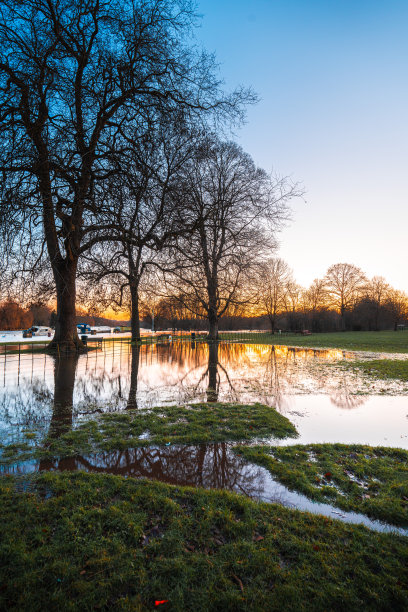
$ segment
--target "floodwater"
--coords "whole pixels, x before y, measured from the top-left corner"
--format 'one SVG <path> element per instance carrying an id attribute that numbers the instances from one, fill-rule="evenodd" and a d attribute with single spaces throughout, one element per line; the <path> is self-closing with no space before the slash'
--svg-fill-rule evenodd
<path id="1" fill-rule="evenodd" d="M 275 407 L 296 425 L 300 438 L 275 442 L 281 444 L 335 442 L 392 446 L 408 448 L 408 384 L 397 381 L 374 381 L 365 375 L 352 373 L 344 368 L 344 362 L 355 356 L 340 350 L 321 350 L 265 345 L 226 343 L 210 346 L 204 343 L 181 342 L 133 347 L 126 341 L 115 341 L 81 356 L 63 355 L 57 358 L 41 353 L 0 356 L 0 433 L 2 440 L 14 441 L 22 429 L 48 432 L 50 425 L 56 426 L 64 406 L 64 422 L 71 426 L 95 414 L 132 408 L 201 401 L 236 401 L 249 403 L 259 401 Z"/>
<path id="2" fill-rule="evenodd" d="M 133 347 L 126 341 L 115 341 L 83 355 L 62 355 L 58 358 L 39 353 L 0 356 L 0 434 L 3 442 L 17 442 L 27 430 L 57 436 L 84 420 L 103 412 L 116 412 L 126 409 L 200 401 L 236 401 L 248 403 L 259 401 L 275 407 L 295 424 L 299 433 L 297 439 L 269 440 L 274 444 L 315 443 L 324 442 L 359 443 L 408 448 L 408 385 L 395 381 L 375 383 L 365 375 L 352 373 L 344 368 L 344 362 L 354 358 L 353 354 L 338 350 L 319 350 L 255 344 L 225 343 L 210 346 L 204 343 L 182 342 Z M 353 522 L 363 523 L 376 529 L 385 527 L 360 515 L 338 512 L 328 505 L 315 503 L 281 485 L 262 467 L 252 465 L 233 453 L 229 444 L 208 444 L 195 446 L 148 447 L 38 462 L 32 461 L 1 468 L 0 472 L 21 474 L 41 470 L 81 470 L 120 474 L 124 476 L 152 478 L 173 484 L 234 490 L 255 499 L 273 501 Z"/>

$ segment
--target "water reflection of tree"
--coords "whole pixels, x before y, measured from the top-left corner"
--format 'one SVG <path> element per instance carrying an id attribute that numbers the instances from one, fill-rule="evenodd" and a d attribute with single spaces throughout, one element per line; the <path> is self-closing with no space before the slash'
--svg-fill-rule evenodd
<path id="1" fill-rule="evenodd" d="M 93 455 L 73 457 L 61 460 L 43 462 L 42 469 L 76 470 L 81 469 L 91 472 L 102 473 L 110 473 L 138 478 L 143 477 L 181 486 L 188 486 L 234 490 L 239 491 L 251 497 L 259 497 L 264 489 L 264 477 L 261 469 L 255 466 L 250 465 L 242 458 L 232 452 L 226 442 L 193 446 L 149 447 L 99 453 Z"/>
<path id="2" fill-rule="evenodd" d="M 348 377 L 344 374 L 340 381 L 339 385 L 330 396 L 331 403 L 338 407 L 342 409 L 353 409 L 361 406 L 367 402 L 368 396 L 364 396 L 360 395 L 352 394 L 350 389 Z"/>
<path id="3" fill-rule="evenodd" d="M 228 392 L 230 400 L 236 401 L 238 397 L 234 384 L 229 375 L 226 367 L 221 363 L 219 354 L 224 352 L 219 349 L 223 346 L 217 342 L 212 342 L 205 345 L 197 344 L 198 359 L 195 360 L 194 366 L 190 369 L 175 383 L 174 387 L 178 387 L 180 398 L 185 399 L 183 401 L 201 398 L 210 403 L 217 402 L 222 384 L 221 377 L 222 372 L 227 384 L 227 389 L 223 389 L 223 393 Z M 191 379 L 198 370 L 202 370 L 195 383 L 191 383 Z M 207 351 L 207 361 L 205 369 L 203 369 L 203 358 Z M 191 343 L 195 347 L 195 343 Z"/>
<path id="4" fill-rule="evenodd" d="M 138 377 L 139 370 L 140 350 L 140 345 L 132 345 L 131 352 L 130 384 L 128 399 L 127 404 L 127 409 L 137 409 L 137 399 Z"/>
<path id="5" fill-rule="evenodd" d="M 9 390 L 1 394 L 0 403 L 0 418 L 3 424 L 2 441 L 8 440 L 17 442 L 21 434 L 22 429 L 39 432 L 47 430 L 51 413 L 53 400 L 53 395 L 52 390 L 45 380 L 36 377 L 27 381 L 23 376 L 17 389 Z"/>

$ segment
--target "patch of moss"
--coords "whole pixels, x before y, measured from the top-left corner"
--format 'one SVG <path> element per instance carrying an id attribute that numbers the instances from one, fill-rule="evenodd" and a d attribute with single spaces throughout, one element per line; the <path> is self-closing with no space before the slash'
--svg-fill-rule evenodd
<path id="1" fill-rule="evenodd" d="M 355 511 L 388 523 L 401 526 L 408 526 L 408 451 L 394 448 L 336 444 L 314 444 L 283 447 L 239 447 L 235 450 L 251 461 L 264 466 L 281 482 L 293 490 L 297 490 L 314 500 L 329 503 L 347 511 Z"/>
<path id="2" fill-rule="evenodd" d="M 257 403 L 251 405 L 216 403 L 199 403 L 183 406 L 156 407 L 148 410 L 128 410 L 124 412 L 104 414 L 95 419 L 81 423 L 78 427 L 58 436 L 51 430 L 46 441 L 39 439 L 30 445 L 26 442 L 16 443 L 12 445 L 0 445 L 2 452 L 1 463 L 10 463 L 19 460 L 65 457 L 102 451 L 119 450 L 144 446 L 174 444 L 193 444 L 231 440 L 247 440 L 273 436 L 277 438 L 297 437 L 297 430 L 288 419 L 280 414 L 272 407 Z"/>
<path id="3" fill-rule="evenodd" d="M 12 477 L 0 479 L 0 609 L 24 611 L 57 610 L 151 610 L 155 608 L 180 611 L 205 610 L 253 611 L 276 610 L 404 610 L 408 608 L 408 549 L 406 537 L 383 534 L 275 505 L 259 504 L 232 493 L 177 488 L 162 484 L 103 475 L 47 473 L 25 481 L 22 486 Z"/>

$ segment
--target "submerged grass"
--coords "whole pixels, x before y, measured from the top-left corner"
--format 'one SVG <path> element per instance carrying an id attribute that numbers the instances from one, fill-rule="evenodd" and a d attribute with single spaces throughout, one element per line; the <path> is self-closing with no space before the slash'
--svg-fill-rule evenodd
<path id="1" fill-rule="evenodd" d="M 349 362 L 345 362 L 346 367 L 354 370 L 355 369 L 359 370 L 375 378 L 386 379 L 398 379 L 404 381 L 408 381 L 408 360 L 391 360 L 383 359 L 381 360 L 357 361 Z"/>
<path id="2" fill-rule="evenodd" d="M 408 451 L 394 448 L 336 444 L 312 444 L 283 447 L 239 447 L 235 450 L 249 460 L 264 466 L 281 482 L 293 490 L 297 490 L 314 500 L 329 503 L 347 511 L 355 511 L 398 526 L 408 526 Z"/>
<path id="3" fill-rule="evenodd" d="M 60 428 L 56 431 L 50 430 L 48 437 L 45 441 L 36 432 L 25 432 L 23 441 L 12 444 L 0 444 L 1 456 L 0 463 L 6 464 L 21 460 L 72 456 L 102 451 L 119 450 L 144 446 L 174 444 L 193 444 L 234 440 L 245 440 L 273 436 L 277 438 L 296 437 L 297 431 L 290 421 L 271 407 L 258 403 L 248 405 L 229 403 L 198 403 L 182 406 L 157 407 L 147 410 L 128 410 L 122 413 L 104 414 L 92 420 L 82 423 L 76 428 L 61 434 Z"/>
<path id="4" fill-rule="evenodd" d="M 156 609 L 185 611 L 344 610 L 406 610 L 408 606 L 408 539 L 396 535 L 375 533 L 361 526 L 353 526 L 275 505 L 260 504 L 228 492 L 195 490 L 105 475 L 45 473 L 19 484 L 13 477 L 0 479 L 0 609 L 36 612 L 46 610 L 149 610 Z"/>

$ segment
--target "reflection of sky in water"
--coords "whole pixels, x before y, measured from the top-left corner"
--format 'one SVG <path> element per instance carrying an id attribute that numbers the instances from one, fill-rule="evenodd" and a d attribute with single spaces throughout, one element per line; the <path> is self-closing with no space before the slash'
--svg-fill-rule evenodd
<path id="1" fill-rule="evenodd" d="M 207 401 L 212 387 L 211 398 L 220 401 L 262 402 L 275 406 L 295 423 L 301 436 L 296 442 L 355 442 L 407 447 L 408 384 L 392 381 L 373 382 L 369 377 L 346 371 L 335 363 L 353 356 L 340 350 L 298 349 L 265 345 L 221 344 L 218 349 L 218 362 L 211 364 L 209 348 L 206 344 L 183 342 L 158 346 L 144 346 L 140 348 L 138 365 L 134 354 L 133 369 L 131 347 L 128 343 L 112 342 L 102 351 L 94 351 L 80 356 L 77 363 L 73 393 L 73 423 L 95 412 L 123 409 L 130 405 L 147 406 L 190 401 Z M 54 359 L 46 354 L 28 355 L 14 356 L 0 357 L 0 424 L 3 440 L 8 431 L 12 440 L 25 427 L 46 432 L 53 416 L 54 372 Z M 59 385 L 64 379 L 64 370 L 67 366 L 62 359 L 59 365 Z"/>

